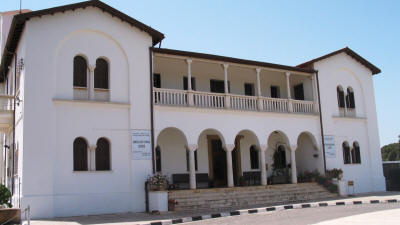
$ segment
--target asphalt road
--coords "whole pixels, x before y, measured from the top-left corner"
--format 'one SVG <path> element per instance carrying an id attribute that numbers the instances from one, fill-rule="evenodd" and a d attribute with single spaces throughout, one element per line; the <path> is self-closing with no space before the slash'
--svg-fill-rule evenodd
<path id="1" fill-rule="evenodd" d="M 269 212 L 247 215 L 235 216 L 223 218 L 210 219 L 202 221 L 186 223 L 192 225 L 221 225 L 225 224 L 234 225 L 262 225 L 266 224 L 271 225 L 299 225 L 314 224 L 326 221 L 335 220 L 340 218 L 347 217 L 343 219 L 349 220 L 350 216 L 358 215 L 363 220 L 368 221 L 368 217 L 373 217 L 376 222 L 377 217 L 382 216 L 382 219 L 391 220 L 390 216 L 400 214 L 400 211 L 391 209 L 400 209 L 400 203 L 388 203 L 386 204 L 369 204 L 357 205 L 335 206 L 287 210 L 274 212 Z M 337 220 L 337 222 L 331 221 L 330 224 L 345 224 Z M 393 220 L 397 219 L 395 224 L 400 224 L 400 219 L 396 216 Z M 377 213 L 367 214 L 366 213 L 378 212 L 382 211 L 382 214 Z M 370 220 L 369 224 L 377 224 Z M 345 223 L 349 225 L 354 223 Z M 388 223 L 379 223 L 382 224 L 390 224 Z M 359 215 L 364 213 L 366 215 Z"/>

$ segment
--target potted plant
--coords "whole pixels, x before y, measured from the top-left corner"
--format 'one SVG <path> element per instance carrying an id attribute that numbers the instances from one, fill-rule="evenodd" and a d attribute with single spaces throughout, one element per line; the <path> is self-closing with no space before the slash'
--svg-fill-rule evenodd
<path id="1" fill-rule="evenodd" d="M 334 168 L 334 169 L 327 171 L 328 176 L 335 180 L 341 180 L 341 179 L 343 175 L 343 171 L 340 169 Z"/>
<path id="2" fill-rule="evenodd" d="M 149 183 L 151 191 L 162 191 L 167 189 L 168 185 L 168 180 L 166 176 L 158 173 L 148 177 L 147 182 Z"/>

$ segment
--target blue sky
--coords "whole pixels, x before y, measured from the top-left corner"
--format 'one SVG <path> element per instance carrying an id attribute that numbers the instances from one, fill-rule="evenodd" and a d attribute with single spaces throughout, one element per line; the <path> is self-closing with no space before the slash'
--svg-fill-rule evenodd
<path id="1" fill-rule="evenodd" d="M 289 65 L 296 65 L 322 55 L 347 46 L 355 51 L 381 69 L 382 73 L 374 76 L 374 80 L 381 145 L 399 141 L 397 137 L 400 132 L 400 1 L 391 0 L 381 1 L 353 0 L 320 1 L 314 0 L 294 1 L 238 1 L 234 0 L 218 1 L 160 0 L 146 1 L 120 0 L 116 1 L 104 0 L 104 2 L 119 10 L 164 33 L 166 37 L 161 47 L 202 52 Z M 78 2 L 71 0 L 22 0 L 22 8 L 36 10 Z M 1 0 L 0 11 L 19 9 L 19 0 Z"/>

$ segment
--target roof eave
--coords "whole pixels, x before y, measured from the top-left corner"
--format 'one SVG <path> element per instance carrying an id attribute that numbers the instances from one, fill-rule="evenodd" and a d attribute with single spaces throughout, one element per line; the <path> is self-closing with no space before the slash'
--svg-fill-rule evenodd
<path id="1" fill-rule="evenodd" d="M 109 13 L 113 16 L 119 17 L 121 21 L 129 23 L 132 26 L 134 26 L 143 31 L 149 34 L 152 38 L 152 46 L 154 46 L 161 42 L 165 38 L 164 34 L 117 10 L 106 4 L 100 1 L 96 0 L 91 0 L 89 1 L 81 2 L 73 4 L 60 6 L 52 8 L 34 11 L 18 14 L 13 17 L 3 54 L 2 55 L 0 67 L 0 82 L 3 82 L 8 72 L 8 67 L 11 63 L 11 60 L 17 48 L 20 38 L 20 36 L 24 28 L 26 21 L 33 17 L 38 17 L 49 14 L 53 15 L 54 13 L 63 12 L 70 10 L 74 10 L 80 8 L 84 8 L 92 6 L 101 9 L 104 13 L 104 11 Z M 16 28 L 20 28 L 19 30 Z"/>
<path id="2" fill-rule="evenodd" d="M 311 66 L 315 63 L 322 60 L 326 59 L 330 57 L 341 53 L 345 53 L 354 59 L 367 68 L 371 71 L 372 75 L 375 75 L 381 73 L 381 70 L 377 67 L 364 58 L 359 55 L 348 47 L 346 47 L 333 52 L 332 52 L 317 58 L 311 60 L 296 66 L 296 67 L 301 68 L 306 68 Z"/>
<path id="3" fill-rule="evenodd" d="M 153 52 L 158 53 L 173 55 L 190 57 L 197 58 L 227 62 L 256 66 L 263 67 L 271 68 L 290 71 L 296 72 L 309 73 L 313 73 L 317 72 L 313 69 L 295 67 L 283 65 L 264 62 L 249 60 L 229 57 L 209 54 L 194 52 L 184 51 L 172 49 L 160 48 L 156 48 L 152 47 Z"/>

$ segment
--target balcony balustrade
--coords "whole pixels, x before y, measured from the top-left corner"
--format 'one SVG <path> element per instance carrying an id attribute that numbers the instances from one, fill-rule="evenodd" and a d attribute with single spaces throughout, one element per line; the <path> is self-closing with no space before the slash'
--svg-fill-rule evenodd
<path id="1" fill-rule="evenodd" d="M 318 113 L 315 102 L 311 101 L 276 98 L 249 96 L 230 94 L 213 93 L 209 92 L 190 91 L 158 88 L 153 88 L 154 104 L 158 105 L 179 106 L 183 106 L 205 108 L 215 108 L 219 109 L 223 108 L 247 111 L 263 111 L 287 113 L 313 114 Z"/>

